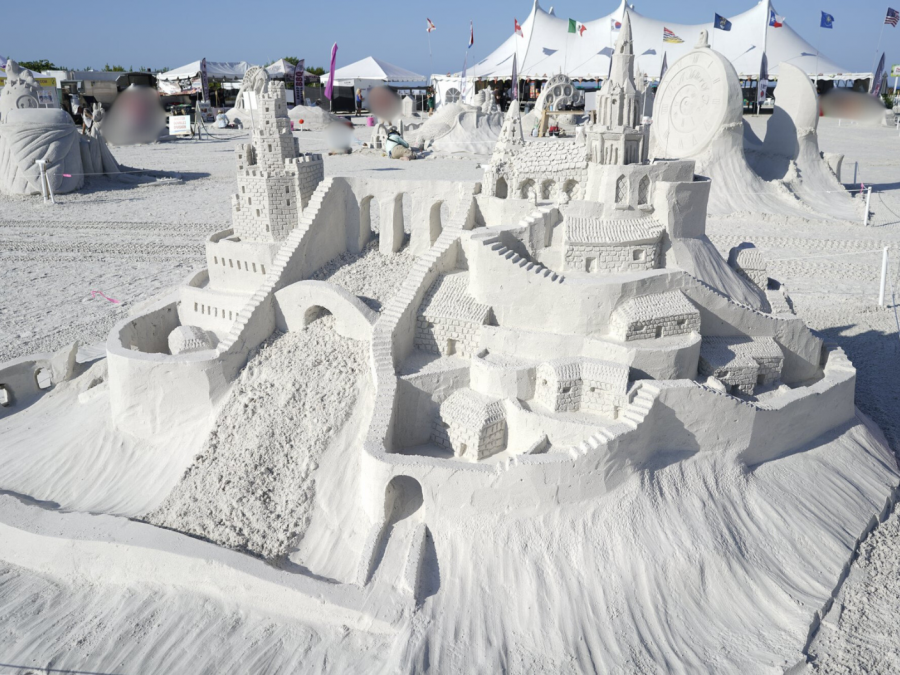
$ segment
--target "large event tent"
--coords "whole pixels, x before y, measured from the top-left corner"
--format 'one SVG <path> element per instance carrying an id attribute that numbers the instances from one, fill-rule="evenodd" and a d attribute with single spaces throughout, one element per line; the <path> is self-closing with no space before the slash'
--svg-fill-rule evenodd
<path id="1" fill-rule="evenodd" d="M 372 86 L 389 83 L 414 82 L 426 82 L 426 77 L 370 56 L 352 64 L 336 69 L 334 75 L 334 86 L 344 86 L 358 88 L 364 90 Z M 325 83 L 328 79 L 328 72 L 319 78 Z"/>
<path id="2" fill-rule="evenodd" d="M 732 24 L 730 32 L 714 29 L 712 23 L 688 25 L 645 17 L 627 6 L 624 0 L 613 13 L 586 23 L 583 35 L 568 32 L 569 21 L 543 9 L 535 0 L 531 13 L 522 24 L 522 36 L 513 34 L 485 59 L 468 68 L 464 84 L 459 75 L 433 75 L 438 102 L 458 98 L 461 85 L 465 88 L 465 99 L 469 102 L 474 95 L 473 81 L 480 79 L 510 79 L 514 54 L 517 58 L 519 78 L 542 79 L 562 72 L 574 78 L 603 79 L 608 75 L 612 48 L 618 36 L 617 23 L 621 24 L 626 9 L 630 13 L 637 67 L 652 78 L 658 77 L 664 54 L 669 65 L 695 47 L 702 30 L 708 30 L 712 48 L 729 58 L 740 76 L 758 77 L 763 52 L 767 54 L 770 78 L 777 78 L 779 63 L 790 62 L 818 79 L 832 80 L 843 79 L 853 80 L 871 78 L 872 73 L 853 73 L 821 54 L 785 22 L 779 27 L 769 26 L 770 11 L 775 11 L 770 0 L 763 0 L 744 13 L 728 17 Z M 663 38 L 666 28 L 683 41 L 679 43 L 664 42 Z"/>
<path id="3" fill-rule="evenodd" d="M 164 94 L 192 94 L 201 91 L 200 74 L 202 61 L 198 60 L 175 69 L 157 74 L 158 90 Z M 222 83 L 224 88 L 230 88 L 239 89 L 242 78 L 252 65 L 245 61 L 237 62 L 227 62 L 207 61 L 207 76 L 210 81 Z"/>

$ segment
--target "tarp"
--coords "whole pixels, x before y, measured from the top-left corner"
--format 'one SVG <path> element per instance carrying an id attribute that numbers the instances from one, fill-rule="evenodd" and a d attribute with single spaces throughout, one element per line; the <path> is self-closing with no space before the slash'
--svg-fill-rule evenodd
<path id="1" fill-rule="evenodd" d="M 762 0 L 744 13 L 727 17 L 733 23 L 730 31 L 715 30 L 712 23 L 689 25 L 646 17 L 629 8 L 637 67 L 653 79 L 658 78 L 664 54 L 669 65 L 694 48 L 702 30 L 707 30 L 712 48 L 727 57 L 742 77 L 758 77 L 763 52 L 767 53 L 770 79 L 777 79 L 779 63 L 788 61 L 818 79 L 871 79 L 872 73 L 854 73 L 823 55 L 784 21 L 781 27 L 769 27 L 770 11 L 776 11 L 770 0 Z M 605 79 L 609 72 L 612 50 L 619 33 L 613 26 L 623 19 L 626 7 L 624 0 L 613 13 L 586 23 L 583 35 L 568 32 L 569 21 L 541 8 L 535 0 L 531 13 L 522 25 L 523 36 L 511 35 L 491 54 L 468 69 L 465 99 L 470 100 L 474 89 L 470 84 L 476 79 L 510 79 L 513 55 L 517 56 L 519 79 L 546 78 L 558 73 L 565 73 L 574 78 Z M 433 80 L 439 93 L 459 88 L 460 74 L 446 76 L 434 75 Z M 665 28 L 684 41 L 679 43 L 663 42 Z"/>
<path id="2" fill-rule="evenodd" d="M 335 70 L 335 81 L 342 80 L 367 80 L 385 82 L 424 82 L 428 79 L 424 76 L 375 58 L 370 56 L 351 64 Z M 328 80 L 328 72 L 320 77 L 323 83 Z"/>
<path id="3" fill-rule="evenodd" d="M 237 62 L 223 62 L 207 61 L 207 67 L 208 77 L 212 80 L 240 80 L 252 65 L 245 61 Z M 157 74 L 157 80 L 168 81 L 192 78 L 200 74 L 201 61 L 197 60 L 173 70 Z"/>

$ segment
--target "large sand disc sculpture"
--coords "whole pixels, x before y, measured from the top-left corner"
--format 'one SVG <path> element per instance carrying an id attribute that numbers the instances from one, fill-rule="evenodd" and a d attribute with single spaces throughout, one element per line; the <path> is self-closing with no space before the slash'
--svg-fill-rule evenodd
<path id="1" fill-rule="evenodd" d="M 727 58 L 710 48 L 704 31 L 696 48 L 673 64 L 664 77 L 657 92 L 651 138 L 651 156 L 655 158 L 691 159 L 696 162 L 698 172 L 713 179 L 709 211 L 716 214 L 759 213 L 816 219 L 862 220 L 862 206 L 843 187 L 819 151 L 816 133 L 818 108 L 812 85 L 801 71 L 786 63 L 780 74 L 776 109 L 769 122 L 765 142 L 759 142 L 742 118 L 742 97 L 738 75 Z"/>

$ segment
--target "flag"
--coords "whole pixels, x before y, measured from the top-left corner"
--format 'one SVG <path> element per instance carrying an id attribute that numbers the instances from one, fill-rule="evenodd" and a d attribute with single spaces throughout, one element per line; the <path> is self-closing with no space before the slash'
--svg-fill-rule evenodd
<path id="1" fill-rule="evenodd" d="M 877 96 L 879 95 L 879 91 L 881 84 L 881 79 L 884 72 L 885 64 L 885 53 L 882 53 L 881 57 L 878 63 L 878 65 L 874 74 L 872 88 L 872 93 Z"/>
<path id="2" fill-rule="evenodd" d="M 725 31 L 730 31 L 732 27 L 732 23 L 726 18 L 716 13 L 715 15 L 714 28 L 716 28 Z"/>
<path id="3" fill-rule="evenodd" d="M 516 34 L 520 36 L 520 37 L 524 37 L 524 34 L 521 26 L 518 22 L 517 19 L 514 19 L 514 34 Z"/>
<path id="4" fill-rule="evenodd" d="M 586 30 L 586 27 L 583 23 L 570 19 L 569 18 L 568 27 L 568 33 L 576 33 L 581 37 Z"/>
<path id="5" fill-rule="evenodd" d="M 517 62 L 517 56 L 515 53 L 514 55 L 512 67 L 512 74 L 511 79 L 512 89 L 511 100 L 518 100 L 518 85 Z"/>
<path id="6" fill-rule="evenodd" d="M 473 24 L 470 20 L 470 39 L 468 44 L 468 48 L 471 48 L 474 44 L 474 29 Z"/>
<path id="7" fill-rule="evenodd" d="M 304 105 L 305 101 L 304 81 L 305 59 L 301 59 L 295 67 L 294 80 L 294 105 Z"/>
<path id="8" fill-rule="evenodd" d="M 663 41 L 667 43 L 682 43 L 685 41 L 679 37 L 670 30 L 664 27 Z"/>
<path id="9" fill-rule="evenodd" d="M 778 16 L 773 9 L 770 9 L 769 22 L 769 26 L 779 28 L 783 26 L 784 17 Z"/>
<path id="10" fill-rule="evenodd" d="M 667 53 L 664 52 L 664 57 L 663 57 L 661 69 L 659 78 L 659 82 L 661 82 L 665 74 L 668 69 L 667 58 Z"/>
<path id="11" fill-rule="evenodd" d="M 616 31 L 620 30 L 622 25 L 620 21 L 619 21 L 612 17 L 611 22 L 611 30 Z"/>
<path id="12" fill-rule="evenodd" d="M 331 53 L 330 69 L 327 83 L 325 89 L 324 94 L 330 101 L 333 100 L 334 76 L 336 61 L 336 56 L 338 48 L 337 43 L 334 43 Z"/>
<path id="13" fill-rule="evenodd" d="M 831 15 L 823 11 L 821 14 L 821 22 L 820 26 L 823 28 L 832 29 L 833 27 L 834 17 Z"/>
<path id="14" fill-rule="evenodd" d="M 887 73 L 882 76 L 881 84 L 879 89 L 878 96 L 881 97 L 886 94 L 888 90 Z"/>
<path id="15" fill-rule="evenodd" d="M 767 57 L 765 53 L 762 56 L 758 84 L 758 92 L 757 99 L 758 105 L 762 105 L 766 99 L 767 95 L 768 82 L 767 61 Z"/>
<path id="16" fill-rule="evenodd" d="M 426 18 L 427 25 L 426 28 L 426 32 L 429 33 L 435 30 L 436 28 L 432 21 L 431 22 L 430 18 Z"/>
<path id="17" fill-rule="evenodd" d="M 900 20 L 900 12 L 892 8 L 888 8 L 885 19 L 885 24 L 889 24 L 896 28 Z"/>

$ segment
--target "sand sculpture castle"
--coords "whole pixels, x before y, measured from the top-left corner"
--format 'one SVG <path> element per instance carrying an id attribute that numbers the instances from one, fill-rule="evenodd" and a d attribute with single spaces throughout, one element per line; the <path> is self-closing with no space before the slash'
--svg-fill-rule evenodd
<path id="1" fill-rule="evenodd" d="M 588 510 L 621 489 L 676 463 L 687 471 L 694 458 L 740 467 L 740 485 L 764 463 L 810 453 L 825 433 L 841 434 L 855 424 L 855 369 L 840 349 L 826 344 L 792 313 L 788 299 L 752 245 L 741 245 L 724 258 L 705 236 L 711 182 L 690 158 L 652 158 L 660 127 L 672 127 L 686 144 L 742 101 L 718 98 L 715 82 L 728 62 L 703 42 L 672 68 L 710 79 L 707 99 L 673 79 L 656 103 L 667 123 L 645 123 L 643 91 L 634 85 L 629 21 L 625 18 L 613 59 L 613 74 L 601 93 L 597 117 L 576 139 L 524 140 L 517 106 L 510 111 L 482 181 L 384 180 L 363 176 L 324 178 L 321 157 L 299 154 L 289 130 L 281 85 L 267 85 L 254 102 L 251 143 L 237 147 L 238 192 L 232 198 L 232 226 L 207 238 L 206 267 L 191 274 L 182 288 L 145 306 L 113 328 L 107 340 L 106 387 L 93 387 L 84 397 L 109 397 L 103 437 L 147 444 L 189 431 L 195 436 L 215 433 L 220 412 L 258 348 L 280 332 L 303 331 L 327 311 L 338 334 L 363 344 L 368 361 L 352 423 L 329 434 L 346 440 L 338 487 L 319 484 L 308 517 L 317 553 L 291 573 L 243 562 L 221 564 L 241 580 L 229 589 L 257 589 L 267 603 L 306 607 L 363 625 L 396 626 L 422 604 L 429 570 L 449 575 L 451 548 L 469 545 L 447 531 L 487 522 L 500 529 L 513 519 L 554 518 L 569 505 Z M 312 279 L 327 266 L 362 260 L 375 236 L 382 256 L 407 256 L 409 272 L 377 310 L 339 283 Z M 53 365 L 32 360 L 2 374 L 12 401 L 26 400 L 32 369 Z M 205 557 L 213 545 L 163 530 L 188 556 Z M 884 503 L 892 483 L 878 478 L 865 488 Z M 859 532 L 847 508 L 832 531 Z M 103 536 L 117 543 L 123 535 L 112 526 Z M 155 452 L 176 452 L 178 444 L 168 441 Z M 334 522 L 352 522 L 353 534 Z M 283 582 L 286 596 L 270 592 Z M 91 533 L 108 526 L 92 522 Z"/>
<path id="2" fill-rule="evenodd" d="M 734 444 L 750 457 L 782 454 L 853 414 L 852 367 L 838 350 L 830 350 L 790 312 L 782 289 L 770 284 L 761 259 L 744 245 L 726 262 L 705 237 L 705 214 L 710 185 L 690 160 L 647 161 L 652 129 L 642 122 L 643 94 L 634 83 L 630 25 L 626 16 L 613 58 L 612 75 L 600 93 L 597 118 L 576 140 L 524 141 L 517 106 L 512 106 L 482 183 L 470 185 L 324 177 L 319 156 L 299 156 L 287 123 L 283 89 L 275 83 L 257 101 L 252 142 L 237 149 L 239 193 L 233 196 L 233 228 L 212 235 L 207 243 L 207 269 L 195 275 L 179 295 L 113 329 L 109 342 L 114 421 L 134 433 L 149 434 L 173 419 L 210 421 L 217 403 L 253 348 L 277 330 L 301 330 L 322 307 L 336 315 L 338 332 L 370 342 L 375 405 L 362 453 L 373 496 L 396 476 L 414 477 L 431 499 L 449 508 L 472 509 L 471 495 L 483 489 L 513 490 L 521 476 L 553 473 L 546 486 L 565 480 L 582 497 L 605 490 L 586 468 L 618 457 L 648 458 L 674 413 L 702 447 L 717 445 L 716 420 L 695 411 L 712 410 L 767 422 Z M 370 211 L 374 196 L 381 205 L 380 249 L 385 253 L 418 256 L 413 271 L 379 316 L 340 286 L 306 279 L 338 254 L 359 252 L 371 237 Z M 397 192 L 411 193 L 415 206 L 407 242 Z M 691 56 L 719 68 L 726 60 L 702 43 Z M 451 203 L 449 222 L 433 217 L 438 202 Z M 812 399 L 833 401 L 829 415 L 819 415 Z M 477 468 L 485 462 L 504 466 L 500 475 Z M 549 487 L 534 499 L 558 499 Z M 703 111 L 689 110 L 693 123 L 702 123 Z M 446 492 L 442 481 L 452 481 L 460 489 Z"/>
<path id="3" fill-rule="evenodd" d="M 712 181 L 688 154 L 736 132 L 729 121 L 742 104 L 726 59 L 702 41 L 667 74 L 651 125 L 644 119 L 645 93 L 634 81 L 630 23 L 626 14 L 596 118 L 574 139 L 525 140 L 518 108 L 512 106 L 482 180 L 470 182 L 325 176 L 321 157 L 300 154 L 288 128 L 283 86 L 257 81 L 244 119 L 252 120 L 251 142 L 236 149 L 237 181 L 231 225 L 206 239 L 206 263 L 177 290 L 140 306 L 110 330 L 103 359 L 80 376 L 75 353 L 26 358 L 0 368 L 0 416 L 26 411 L 18 433 L 23 445 L 37 437 L 42 414 L 58 425 L 35 441 L 37 460 L 16 449 L 9 473 L 39 461 L 36 504 L 1 495 L 5 514 L 16 513 L 13 528 L 0 515 L 5 561 L 91 583 L 99 576 L 168 589 L 217 596 L 238 608 L 286 618 L 291 631 L 271 637 L 276 648 L 304 625 L 328 624 L 316 640 L 340 652 L 355 642 L 392 672 L 454 671 L 461 643 L 502 670 L 524 653 L 523 670 L 553 670 L 564 661 L 597 670 L 596 653 L 626 671 L 650 641 L 671 642 L 673 621 L 721 632 L 739 607 L 740 623 L 728 629 L 733 644 L 757 630 L 794 660 L 823 611 L 861 533 L 893 499 L 898 469 L 885 443 L 855 415 L 855 369 L 844 354 L 805 326 L 754 246 L 746 242 L 721 256 L 705 235 Z M 288 407 L 276 382 L 297 393 L 313 359 L 337 364 L 322 371 L 357 380 L 322 390 L 356 396 L 334 428 L 304 408 L 298 428 L 268 426 Z M 71 466 L 96 462 L 101 479 L 145 494 L 111 501 L 100 485 L 80 486 L 81 505 L 56 484 Z M 374 305 L 333 269 L 369 275 L 381 265 L 395 265 L 406 275 Z M 316 340 L 332 329 L 367 367 L 350 369 Z M 255 480 L 288 468 L 310 468 L 300 488 Z M 160 504 L 189 482 L 200 496 L 159 517 Z M 253 529 L 278 534 L 272 548 L 241 548 Z M 309 337 L 301 367 L 289 372 L 296 337 Z M 321 455 L 295 439 L 303 432 L 322 441 Z M 517 584 L 515 593 L 497 603 L 496 584 Z M 508 601 L 524 619 L 507 625 Z M 217 440 L 227 436 L 241 451 L 232 455 Z M 542 662 L 529 649 L 529 640 L 549 654 Z M 303 506 L 289 512 L 267 509 L 273 503 Z M 220 475 L 205 470 L 219 459 L 227 465 Z M 207 520 L 227 535 L 206 537 Z M 690 635 L 670 647 L 691 652 Z M 572 622 L 553 636 L 562 613 Z M 43 465 L 60 471 L 44 481 Z M 548 613 L 528 614 L 547 600 Z M 739 596 L 722 611 L 720 599 Z M 694 662 L 715 660 L 705 651 Z"/>

